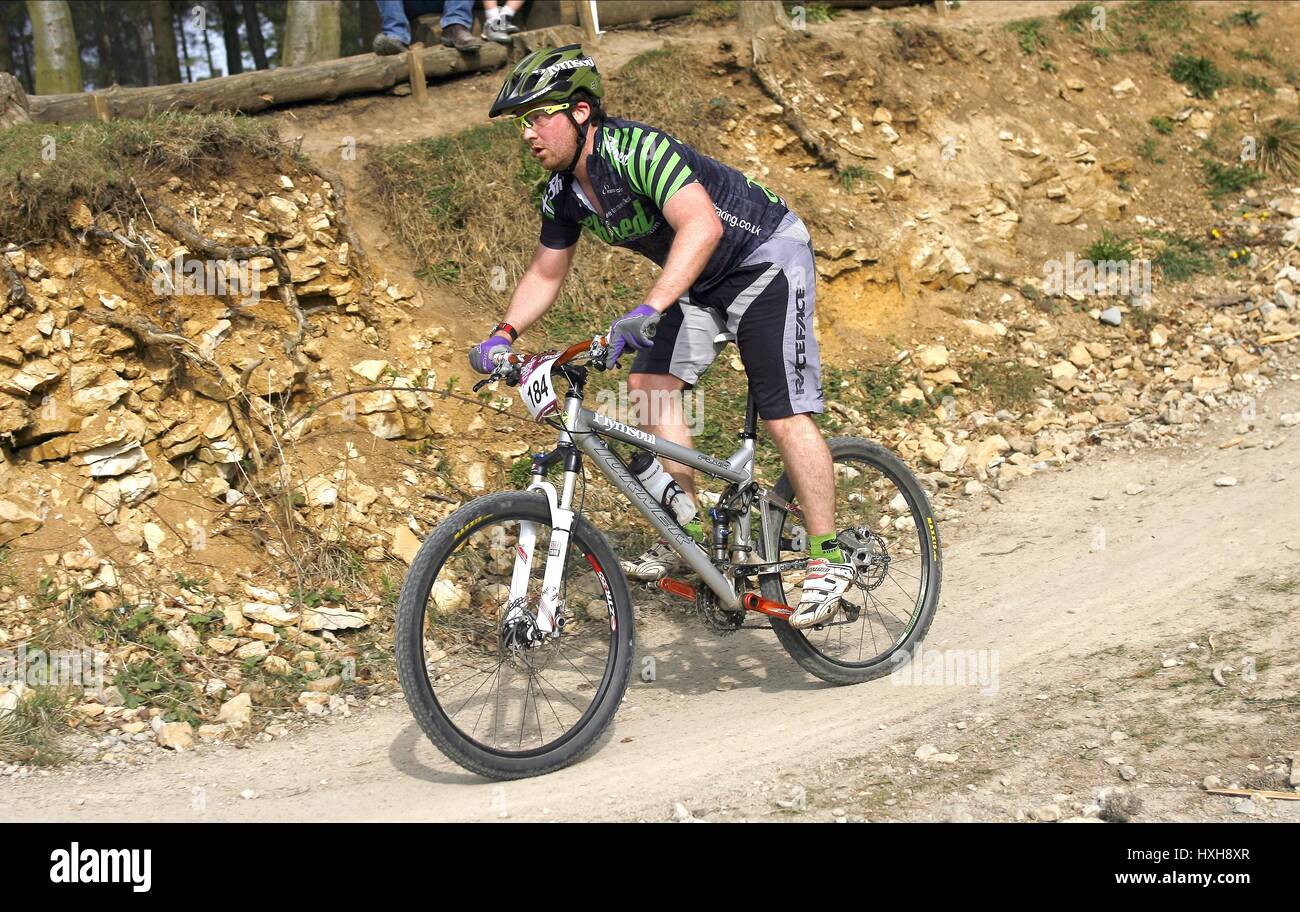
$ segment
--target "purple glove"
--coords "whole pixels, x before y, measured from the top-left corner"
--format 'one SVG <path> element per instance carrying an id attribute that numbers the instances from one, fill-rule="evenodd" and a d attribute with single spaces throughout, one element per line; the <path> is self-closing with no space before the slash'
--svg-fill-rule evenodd
<path id="1" fill-rule="evenodd" d="M 610 356 L 607 363 L 615 367 L 626 346 L 637 350 L 652 347 L 657 324 L 661 314 L 648 304 L 642 304 L 612 323 L 608 337 L 610 348 Z"/>
<path id="2" fill-rule="evenodd" d="M 487 340 L 474 346 L 469 352 L 469 362 L 473 370 L 482 374 L 491 374 L 495 367 L 493 356 L 497 351 L 511 352 L 511 344 L 506 337 L 494 334 Z"/>

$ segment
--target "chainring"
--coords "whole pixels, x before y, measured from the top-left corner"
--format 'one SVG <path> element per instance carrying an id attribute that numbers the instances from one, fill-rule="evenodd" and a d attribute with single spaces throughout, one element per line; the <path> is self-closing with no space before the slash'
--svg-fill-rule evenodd
<path id="1" fill-rule="evenodd" d="M 722 636 L 730 635 L 743 628 L 747 613 L 743 610 L 736 612 L 728 611 L 719 607 L 717 596 L 706 586 L 702 585 L 697 588 L 695 602 L 695 610 L 705 624 L 716 633 Z"/>

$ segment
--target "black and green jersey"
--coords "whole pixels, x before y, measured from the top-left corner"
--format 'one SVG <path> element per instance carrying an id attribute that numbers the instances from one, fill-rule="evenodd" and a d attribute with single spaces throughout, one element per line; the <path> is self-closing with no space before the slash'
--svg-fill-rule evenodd
<path id="1" fill-rule="evenodd" d="M 666 261 L 675 233 L 663 216 L 662 208 L 681 187 L 698 182 L 707 190 L 724 228 L 723 237 L 690 292 L 693 303 L 712 304 L 709 294 L 750 252 L 769 239 L 788 211 L 784 201 L 769 189 L 653 127 L 619 118 L 608 118 L 598 129 L 587 165 L 589 179 L 605 215 L 602 219 L 587 202 L 574 175 L 554 173 L 541 201 L 541 244 L 562 250 L 575 244 L 584 226 L 604 242 L 637 251 L 661 266 Z"/>

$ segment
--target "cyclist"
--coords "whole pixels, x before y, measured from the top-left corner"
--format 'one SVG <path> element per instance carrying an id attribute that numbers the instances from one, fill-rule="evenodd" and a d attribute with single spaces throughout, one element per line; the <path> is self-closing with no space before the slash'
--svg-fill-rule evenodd
<path id="1" fill-rule="evenodd" d="M 542 196 L 540 242 L 514 293 L 503 322 L 469 353 L 473 369 L 489 374 L 494 352 L 503 351 L 553 304 L 569 270 L 583 226 L 605 242 L 637 251 L 663 268 L 643 303 L 611 324 L 611 364 L 627 349 L 638 349 L 629 372 L 629 389 L 676 403 L 641 427 L 658 436 L 690 447 L 692 439 L 681 414 L 680 390 L 692 387 L 722 348 L 714 339 L 721 332 L 733 333 L 759 414 L 788 468 L 807 526 L 810 560 L 791 625 L 799 629 L 826 622 L 854 576 L 835 539 L 832 461 L 828 447 L 811 416 L 824 410 L 818 345 L 812 329 L 816 277 L 811 239 L 804 224 L 773 191 L 651 126 L 606 115 L 602 108 L 603 84 L 593 59 L 578 45 L 538 49 L 516 65 L 504 83 L 488 116 L 515 115 L 531 153 L 552 176 Z M 632 579 L 658 579 L 683 563 L 663 540 L 623 568 Z M 694 498 L 692 470 L 663 459 L 674 480 Z M 653 345 L 644 348 L 637 339 L 639 327 L 652 318 L 660 319 Z M 687 527 L 699 539 L 698 522 Z"/>

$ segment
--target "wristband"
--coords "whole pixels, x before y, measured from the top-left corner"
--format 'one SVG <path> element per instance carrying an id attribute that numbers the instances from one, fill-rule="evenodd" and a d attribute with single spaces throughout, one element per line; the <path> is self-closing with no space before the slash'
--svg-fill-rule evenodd
<path id="1" fill-rule="evenodd" d="M 494 327 L 493 334 L 498 334 L 504 330 L 509 336 L 511 343 L 517 340 L 518 333 L 514 327 L 505 322 L 500 322 Z"/>

